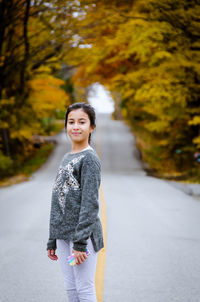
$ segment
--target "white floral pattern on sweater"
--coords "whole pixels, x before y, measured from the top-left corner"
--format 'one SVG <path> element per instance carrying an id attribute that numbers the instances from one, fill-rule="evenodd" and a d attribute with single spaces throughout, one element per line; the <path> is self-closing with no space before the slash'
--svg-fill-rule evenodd
<path id="1" fill-rule="evenodd" d="M 78 157 L 73 159 L 63 168 L 64 167 L 59 168 L 58 172 L 53 188 L 54 191 L 58 191 L 59 197 L 59 204 L 61 208 L 63 215 L 65 210 L 66 195 L 67 195 L 70 188 L 74 190 L 76 190 L 80 189 L 80 185 L 77 180 L 74 176 L 73 173 L 74 169 L 74 165 L 80 161 L 85 155 L 82 155 Z M 63 180 L 64 178 L 64 182 L 63 184 Z"/>

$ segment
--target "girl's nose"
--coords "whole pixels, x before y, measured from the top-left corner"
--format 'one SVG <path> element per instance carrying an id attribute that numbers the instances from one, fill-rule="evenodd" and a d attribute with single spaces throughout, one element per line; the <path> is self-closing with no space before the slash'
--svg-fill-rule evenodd
<path id="1" fill-rule="evenodd" d="M 74 124 L 73 127 L 73 129 L 79 129 L 79 128 L 78 124 Z"/>

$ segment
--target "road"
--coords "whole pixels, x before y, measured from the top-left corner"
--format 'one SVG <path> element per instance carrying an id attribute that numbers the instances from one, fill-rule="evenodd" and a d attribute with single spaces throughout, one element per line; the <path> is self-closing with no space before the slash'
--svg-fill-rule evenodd
<path id="1" fill-rule="evenodd" d="M 104 281 L 103 302 L 200 302 L 200 289 L 199 285 L 200 273 L 200 201 L 190 196 L 163 180 L 145 175 L 139 159 L 139 153 L 135 147 L 134 138 L 129 129 L 122 121 L 113 121 L 109 115 L 99 115 L 97 121 L 97 128 L 93 134 L 92 145 L 100 154 L 102 165 L 102 185 L 106 207 L 106 260 Z M 64 153 L 70 150 L 70 142 L 63 130 L 57 137 L 58 144 L 45 164 L 37 172 L 33 173 L 29 181 L 17 184 L 10 187 L 0 189 L 0 238 L 1 246 L 0 255 L 1 259 L 0 266 L 0 302 L 7 302 L 34 302 L 59 302 L 67 301 L 62 275 L 58 263 L 50 260 L 46 255 L 46 242 L 48 238 L 48 229 L 50 206 L 51 190 L 59 162 Z"/>

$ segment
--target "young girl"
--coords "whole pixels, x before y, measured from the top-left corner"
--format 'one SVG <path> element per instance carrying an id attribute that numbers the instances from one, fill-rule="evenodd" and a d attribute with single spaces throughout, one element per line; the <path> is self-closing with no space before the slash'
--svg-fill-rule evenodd
<path id="1" fill-rule="evenodd" d="M 101 165 L 100 160 L 96 152 L 90 145 L 91 134 L 94 130 L 96 126 L 95 121 L 95 113 L 94 108 L 90 105 L 83 102 L 70 105 L 67 109 L 65 117 L 65 128 L 71 140 L 72 146 L 71 152 L 66 153 L 61 160 L 57 173 L 52 192 L 51 207 L 49 229 L 49 239 L 47 245 L 48 257 L 52 260 L 59 260 L 64 277 L 65 285 L 69 302 L 96 302 L 95 279 L 96 264 L 98 251 L 104 247 L 103 235 L 101 221 L 98 215 L 99 211 L 99 190 L 101 179 Z M 66 258 L 74 252 L 76 266 L 70 266 Z M 87 248 L 90 252 L 89 256 L 86 254 Z"/>

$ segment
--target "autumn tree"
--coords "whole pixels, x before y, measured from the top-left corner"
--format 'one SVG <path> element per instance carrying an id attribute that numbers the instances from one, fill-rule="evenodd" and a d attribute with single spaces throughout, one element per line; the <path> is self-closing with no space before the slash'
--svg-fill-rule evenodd
<path id="1" fill-rule="evenodd" d="M 46 1 L 14 0 L 1 0 L 0 5 L 0 105 L 0 126 L 2 137 L 2 146 L 4 153 L 10 156 L 15 154 L 17 145 L 25 146 L 28 142 L 27 140 L 35 133 L 42 133 L 41 120 L 46 114 L 50 116 L 54 114 L 56 108 L 64 109 L 69 103 L 69 98 L 60 87 L 66 83 L 51 76 L 60 68 L 63 43 L 63 38 L 61 39 L 61 34 L 60 25 L 53 23 L 53 19 L 56 13 L 63 1 L 56 1 L 55 6 Z M 67 38 L 64 42 L 67 43 Z M 12 150 L 9 149 L 12 145 Z"/>
<path id="2" fill-rule="evenodd" d="M 121 96 L 121 109 L 124 117 L 133 129 L 144 158 L 153 167 L 158 171 L 166 175 L 171 174 L 176 171 L 176 175 L 195 166 L 194 153 L 200 146 L 200 136 L 199 99 L 200 87 L 199 83 L 200 77 L 200 44 L 199 40 L 200 20 L 200 6 L 199 1 L 175 0 L 166 0 L 162 1 L 154 0 L 137 0 L 135 1 L 86 1 L 80 1 L 83 12 L 77 16 L 74 24 L 77 30 L 77 47 L 70 50 L 73 52 L 72 61 L 82 63 L 73 79 L 78 85 L 86 87 L 96 81 L 104 85 L 113 92 L 117 91 Z"/>

